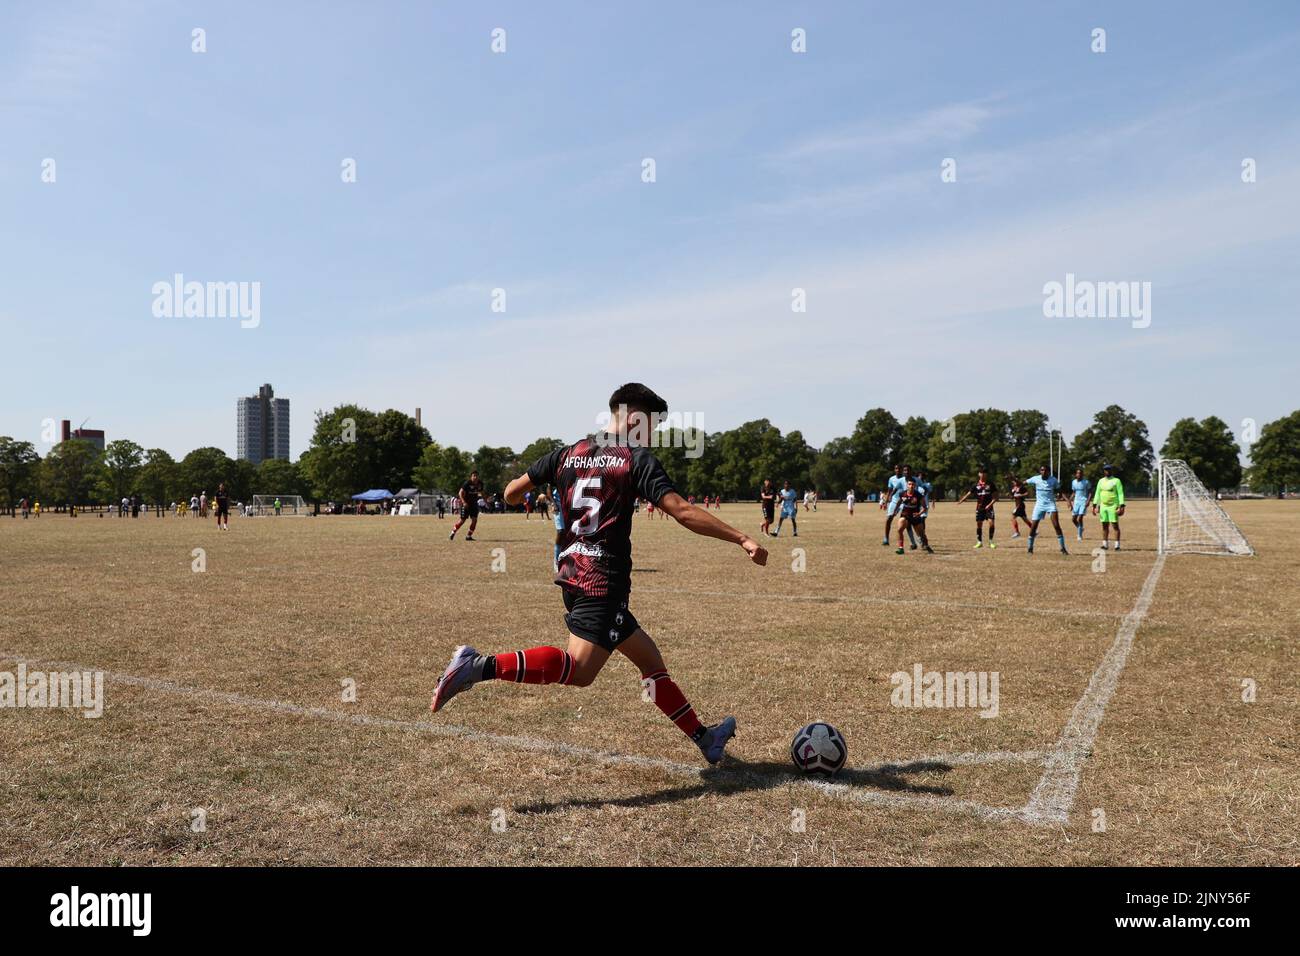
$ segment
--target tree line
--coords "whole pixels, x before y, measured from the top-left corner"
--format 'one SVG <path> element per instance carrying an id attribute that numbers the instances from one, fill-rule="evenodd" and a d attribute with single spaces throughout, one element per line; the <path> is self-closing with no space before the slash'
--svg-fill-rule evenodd
<path id="1" fill-rule="evenodd" d="M 310 448 L 296 461 L 269 459 L 258 465 L 230 458 L 218 447 L 197 448 L 178 461 L 161 448 L 147 449 L 125 438 L 108 443 L 102 452 L 89 442 L 75 438 L 53 446 L 43 459 L 31 443 L 0 435 L 0 506 L 9 511 L 23 497 L 52 506 L 98 504 L 138 495 L 149 505 L 164 505 L 225 485 L 234 501 L 247 501 L 255 494 L 296 495 L 315 501 L 340 501 L 369 488 L 407 488 L 454 493 L 472 469 L 477 470 L 487 490 L 497 491 L 545 453 L 566 443 L 558 438 L 540 437 L 520 451 L 484 445 L 472 452 L 439 443 L 409 415 L 392 409 L 377 413 L 353 403 L 317 413 Z M 896 462 L 925 470 L 938 493 L 962 490 L 982 467 L 1000 481 L 1010 473 L 1026 477 L 1047 461 L 1054 446 L 1047 415 L 1037 410 L 975 409 L 941 421 L 914 416 L 901 421 L 885 408 L 873 408 L 860 417 L 851 433 L 813 449 L 797 429 L 784 434 L 766 418 L 720 432 L 666 433 L 657 454 L 683 493 L 749 499 L 766 477 L 835 498 L 852 488 L 861 496 L 882 489 Z M 1241 447 L 1228 424 L 1214 416 L 1176 421 L 1160 450 L 1160 456 L 1185 459 L 1208 489 L 1232 489 L 1247 480 L 1255 492 L 1272 493 L 1300 486 L 1300 410 L 1264 425 L 1250 449 L 1253 464 L 1245 471 L 1240 464 Z M 1156 456 L 1145 423 L 1119 406 L 1114 404 L 1097 412 L 1089 426 L 1061 446 L 1060 471 L 1068 476 L 1077 465 L 1093 476 L 1110 462 L 1133 494 L 1148 492 Z"/>

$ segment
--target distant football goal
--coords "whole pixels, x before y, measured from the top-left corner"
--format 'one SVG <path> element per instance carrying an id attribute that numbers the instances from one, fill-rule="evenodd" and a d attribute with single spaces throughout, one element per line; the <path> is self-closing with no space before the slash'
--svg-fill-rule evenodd
<path id="1" fill-rule="evenodd" d="M 1157 468 L 1158 496 L 1158 551 L 1165 554 L 1196 553 L 1235 555 L 1254 555 L 1254 550 L 1240 530 L 1186 463 L 1176 459 L 1161 459 Z"/>
<path id="2" fill-rule="evenodd" d="M 295 495 L 254 495 L 252 501 L 252 516 L 286 516 L 293 515 L 302 516 L 310 513 L 307 504 L 301 496 Z"/>

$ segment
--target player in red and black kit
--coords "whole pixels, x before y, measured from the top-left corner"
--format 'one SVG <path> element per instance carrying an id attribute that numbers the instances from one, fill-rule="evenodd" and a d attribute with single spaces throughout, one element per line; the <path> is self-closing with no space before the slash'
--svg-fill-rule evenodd
<path id="1" fill-rule="evenodd" d="M 224 483 L 220 483 L 218 487 L 215 499 L 216 525 L 219 530 L 228 530 L 229 504 L 229 497 Z"/>
<path id="2" fill-rule="evenodd" d="M 898 532 L 899 545 L 895 553 L 900 555 L 904 554 L 904 533 L 910 529 L 920 537 L 923 550 L 933 555 L 933 550 L 929 544 L 925 529 L 925 522 L 928 511 L 928 496 L 917 487 L 915 478 L 909 477 L 900 496 L 896 514 L 899 519 Z"/>
<path id="3" fill-rule="evenodd" d="M 483 492 L 483 485 L 476 471 L 472 471 L 469 477 L 459 490 L 458 496 L 461 502 L 460 515 L 449 536 L 449 540 L 453 540 L 457 532 L 464 523 L 469 519 L 470 525 L 465 541 L 474 541 L 473 535 L 476 528 L 479 511 L 478 501 Z"/>
<path id="4" fill-rule="evenodd" d="M 1012 538 L 1021 537 L 1018 522 L 1023 521 L 1028 529 L 1031 523 L 1026 511 L 1026 499 L 1030 493 L 1030 488 L 1015 475 L 1009 475 L 1010 487 L 1010 492 L 1014 507 L 1012 518 L 1012 527 L 1013 531 Z"/>
<path id="5" fill-rule="evenodd" d="M 977 544 L 973 547 L 978 549 L 983 547 L 983 523 L 987 520 L 989 527 L 989 549 L 996 549 L 994 538 L 995 525 L 994 520 L 994 505 L 998 498 L 997 487 L 988 481 L 986 469 L 979 469 L 978 480 L 958 502 L 959 505 L 974 496 L 976 507 Z"/>
<path id="6" fill-rule="evenodd" d="M 771 479 L 765 479 L 759 495 L 763 518 L 760 528 L 762 534 L 767 535 L 771 534 L 770 528 L 775 519 L 775 504 L 777 493 Z"/>
<path id="7" fill-rule="evenodd" d="M 564 522 L 556 584 L 562 588 L 569 636 L 566 651 L 547 645 L 495 655 L 481 655 L 471 646 L 459 646 L 439 681 L 430 709 L 438 711 L 454 696 L 481 681 L 496 680 L 536 684 L 590 685 L 615 649 L 626 655 L 639 669 L 644 687 L 660 710 L 696 743 L 709 763 L 717 763 L 736 728 L 733 717 L 706 728 L 670 675 L 656 645 L 635 619 L 628 607 L 632 568 L 630 533 L 636 497 L 655 504 L 692 532 L 738 544 L 756 564 L 765 565 L 768 552 L 753 539 L 688 502 L 677 493 L 659 461 L 648 449 L 629 444 L 628 432 L 642 433 L 650 415 L 666 413 L 667 403 L 644 385 L 633 383 L 620 387 L 610 398 L 611 420 L 604 435 L 585 439 L 545 455 L 506 487 L 506 502 L 517 505 L 527 491 L 551 482 L 558 488 Z"/>

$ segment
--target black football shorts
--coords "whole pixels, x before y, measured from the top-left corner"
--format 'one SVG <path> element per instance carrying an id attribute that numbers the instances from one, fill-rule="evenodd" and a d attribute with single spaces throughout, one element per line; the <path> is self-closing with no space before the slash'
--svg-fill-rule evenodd
<path id="1" fill-rule="evenodd" d="M 639 624 L 628 608 L 628 597 L 612 595 L 595 597 L 582 595 L 564 589 L 563 597 L 566 610 L 565 623 L 571 633 L 611 652 L 638 629 Z"/>
<path id="2" fill-rule="evenodd" d="M 990 506 L 986 508 L 976 508 L 975 517 L 976 521 L 994 521 L 994 506 Z"/>

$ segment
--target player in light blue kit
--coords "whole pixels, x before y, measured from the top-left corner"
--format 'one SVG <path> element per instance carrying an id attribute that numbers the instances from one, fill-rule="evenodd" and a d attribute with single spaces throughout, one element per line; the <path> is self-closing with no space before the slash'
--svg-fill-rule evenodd
<path id="1" fill-rule="evenodd" d="M 1062 497 L 1058 479 L 1049 473 L 1049 466 L 1041 465 L 1039 475 L 1029 478 L 1025 484 L 1034 487 L 1036 495 L 1036 503 L 1030 524 L 1027 553 L 1033 555 L 1039 522 L 1042 518 L 1050 514 L 1053 526 L 1056 532 L 1061 553 L 1068 554 L 1063 533 L 1060 526 L 1056 503 L 1057 498 Z"/>
<path id="2" fill-rule="evenodd" d="M 793 534 L 792 536 L 797 537 L 797 494 L 787 479 L 778 493 L 781 503 L 781 511 L 776 530 L 772 537 L 778 537 L 784 522 L 787 518 L 791 521 Z"/>
<path id="3" fill-rule="evenodd" d="M 881 545 L 886 546 L 890 545 L 890 532 L 893 521 L 898 509 L 899 500 L 906 487 L 907 481 L 910 476 L 910 466 L 894 464 L 894 475 L 888 479 L 886 490 L 880 495 L 880 508 L 887 511 L 884 538 Z"/>
<path id="4" fill-rule="evenodd" d="M 1072 508 L 1072 523 L 1076 526 L 1077 540 L 1082 542 L 1084 530 L 1084 517 L 1087 513 L 1092 487 L 1092 483 L 1084 477 L 1084 472 L 1082 468 L 1076 468 L 1075 476 L 1071 483 L 1071 489 L 1073 493 Z"/>

